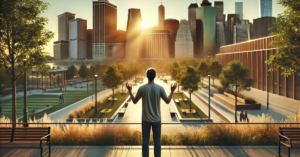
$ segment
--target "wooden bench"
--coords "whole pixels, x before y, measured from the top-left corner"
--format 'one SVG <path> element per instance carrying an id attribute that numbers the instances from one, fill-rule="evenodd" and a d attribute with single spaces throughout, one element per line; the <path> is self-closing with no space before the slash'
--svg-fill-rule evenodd
<path id="1" fill-rule="evenodd" d="M 42 157 L 43 153 L 43 147 L 47 145 L 49 146 L 49 156 L 51 155 L 50 142 L 50 127 L 43 127 L 45 128 L 37 127 L 19 128 L 1 127 L 0 128 L 0 149 L 41 149 L 41 153 L 40 156 Z"/>
<path id="2" fill-rule="evenodd" d="M 279 144 L 278 153 L 280 157 L 280 146 L 283 145 L 287 147 L 288 147 L 288 156 L 290 157 L 290 149 L 300 149 L 300 128 L 298 127 L 280 127 L 279 130 Z"/>
<path id="3" fill-rule="evenodd" d="M 179 103 L 179 100 L 177 99 L 175 99 L 175 103 Z"/>
<path id="4" fill-rule="evenodd" d="M 120 109 L 118 113 L 120 117 L 121 116 L 124 116 L 126 110 L 127 109 L 124 108 Z"/>
<path id="5" fill-rule="evenodd" d="M 170 109 L 170 113 L 171 117 L 175 117 L 176 111 L 175 110 L 170 108 L 169 111 Z"/>

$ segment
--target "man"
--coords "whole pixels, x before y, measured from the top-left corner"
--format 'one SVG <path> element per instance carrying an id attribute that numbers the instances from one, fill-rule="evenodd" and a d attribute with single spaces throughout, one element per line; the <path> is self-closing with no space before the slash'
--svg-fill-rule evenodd
<path id="1" fill-rule="evenodd" d="M 244 115 L 242 110 L 240 113 L 240 122 L 242 122 L 244 118 Z"/>
<path id="2" fill-rule="evenodd" d="M 148 157 L 149 155 L 149 140 L 151 128 L 152 126 L 154 145 L 154 153 L 155 157 L 160 157 L 161 155 L 161 146 L 160 142 L 161 134 L 161 121 L 160 100 L 161 97 L 164 100 L 166 104 L 169 104 L 172 98 L 173 93 L 177 86 L 177 84 L 171 85 L 171 92 L 169 96 L 167 97 L 166 93 L 163 87 L 160 86 L 154 83 L 154 78 L 156 77 L 156 73 L 155 69 L 152 68 L 148 69 L 146 73 L 148 78 L 148 83 L 140 87 L 137 92 L 135 97 L 132 93 L 132 86 L 126 82 L 126 86 L 130 94 L 132 100 L 135 105 L 142 97 L 142 134 L 143 138 L 142 151 L 143 157 Z"/>

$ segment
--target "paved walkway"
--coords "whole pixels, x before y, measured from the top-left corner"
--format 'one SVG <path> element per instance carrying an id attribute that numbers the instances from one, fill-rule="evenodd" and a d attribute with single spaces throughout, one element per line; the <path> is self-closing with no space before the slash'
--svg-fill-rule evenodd
<path id="1" fill-rule="evenodd" d="M 251 97 L 260 102 L 261 102 L 261 110 L 246 110 L 249 116 L 248 117 L 250 118 L 254 116 L 256 117 L 258 116 L 262 116 L 263 113 L 271 115 L 275 121 L 279 122 L 283 119 L 285 119 L 291 116 L 295 116 L 296 112 L 300 107 L 300 101 L 298 100 L 293 99 L 284 97 L 279 95 L 270 93 L 269 102 L 270 102 L 269 106 L 269 110 L 267 110 L 267 92 L 252 88 L 251 91 L 245 91 L 241 93 L 247 96 Z M 219 80 L 215 79 L 215 83 L 216 85 L 220 85 Z M 204 79 L 205 82 L 208 79 Z"/>
<path id="2" fill-rule="evenodd" d="M 276 146 L 162 146 L 161 155 L 163 157 L 277 157 L 278 147 Z M 51 156 L 64 157 L 142 157 L 142 151 L 141 146 L 52 146 L 51 149 L 52 151 Z M 20 150 L 16 149 L 14 150 L 4 149 L 6 150 L 0 149 L 0 156 L 5 157 L 14 157 L 18 156 L 27 157 L 38 157 L 41 150 Z M 291 157 L 295 157 L 300 156 L 300 150 L 291 149 Z M 287 157 L 287 149 L 282 147 L 281 152 L 281 157 Z M 150 157 L 154 156 L 153 146 L 150 146 L 150 152 L 149 150 Z M 43 155 L 48 157 L 48 152 Z M 43 150 L 48 150 L 48 147 Z"/>
<path id="3" fill-rule="evenodd" d="M 94 97 L 94 95 L 93 95 L 79 101 L 66 107 L 54 112 L 49 114 L 48 116 L 52 121 L 57 122 L 61 122 L 65 123 L 67 118 L 68 118 L 68 114 L 78 109 L 79 109 L 84 106 L 95 101 L 96 100 L 92 101 Z M 107 89 L 98 93 L 97 94 L 97 99 L 99 99 L 103 97 L 107 96 L 113 92 L 109 89 Z"/>
<path id="4" fill-rule="evenodd" d="M 118 123 L 125 123 L 139 122 L 140 124 L 142 117 L 142 100 L 141 100 L 136 104 L 135 104 L 131 101 L 128 105 L 125 115 L 123 117 L 119 117 L 113 122 Z M 171 117 L 170 114 L 169 110 L 170 108 L 174 109 L 174 106 L 170 103 L 171 104 L 166 104 L 161 98 L 161 113 L 162 123 L 167 123 L 178 122 L 178 121 L 175 117 Z M 155 83 L 160 85 L 164 87 L 163 82 L 159 80 L 155 80 Z M 139 86 L 134 86 L 133 89 L 133 91 L 137 91 L 141 84 L 137 85 Z M 147 83 L 148 80 L 145 78 L 143 84 Z M 166 93 L 169 94 L 168 90 L 166 90 Z"/>

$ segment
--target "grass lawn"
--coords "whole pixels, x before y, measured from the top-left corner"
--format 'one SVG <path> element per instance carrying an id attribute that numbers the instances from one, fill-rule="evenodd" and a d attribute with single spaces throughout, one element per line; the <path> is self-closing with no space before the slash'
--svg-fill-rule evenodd
<path id="1" fill-rule="evenodd" d="M 115 94 L 115 98 L 119 99 L 113 103 L 114 102 L 106 100 L 97 110 L 97 114 L 95 114 L 95 110 L 92 110 L 83 115 L 81 118 L 110 118 L 116 111 L 124 102 L 128 97 L 129 96 L 128 92 L 127 94 L 123 94 L 117 93 L 119 94 Z M 108 113 L 102 113 L 100 112 L 104 109 L 112 109 L 112 111 Z"/>
<path id="2" fill-rule="evenodd" d="M 38 113 L 35 114 L 36 119 L 43 117 L 45 113 L 49 114 L 63 108 L 81 100 L 89 96 L 94 95 L 94 90 L 91 88 L 88 93 L 90 95 L 87 95 L 87 91 L 86 90 L 76 91 L 64 91 L 56 90 L 58 91 L 45 92 L 48 93 L 63 93 L 65 102 L 61 103 L 59 103 L 59 97 L 35 97 L 31 96 L 27 97 L 27 101 L 28 115 L 31 119 L 32 111 L 33 110 L 36 112 L 45 108 L 47 108 L 47 105 L 52 106 L 54 106 L 53 107 L 42 112 Z M 1 102 L 2 110 L 2 114 L 7 117 L 12 118 L 12 114 L 11 110 L 12 106 L 12 100 L 8 100 L 8 101 Z M 22 116 L 23 116 L 24 100 L 23 96 L 22 98 L 17 98 L 17 116 L 18 118 Z M 99 93 L 105 89 L 103 87 L 98 87 L 97 89 Z"/>
<path id="3" fill-rule="evenodd" d="M 186 109 L 190 109 L 190 105 L 189 98 L 185 95 L 181 93 L 174 93 L 172 98 L 173 98 L 175 104 L 182 118 L 208 118 L 208 116 L 204 113 L 192 102 L 191 109 L 195 109 L 196 111 L 196 113 L 182 113 L 181 108 Z M 187 98 L 188 101 L 179 101 L 179 104 L 175 102 L 175 99 L 182 98 L 182 94 L 183 96 L 183 98 Z"/>

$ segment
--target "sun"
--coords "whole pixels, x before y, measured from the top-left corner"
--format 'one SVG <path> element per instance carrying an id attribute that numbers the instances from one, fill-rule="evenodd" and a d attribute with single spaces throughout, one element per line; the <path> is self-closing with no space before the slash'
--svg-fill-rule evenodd
<path id="1" fill-rule="evenodd" d="M 144 30 L 147 26 L 147 23 L 146 22 L 142 22 L 141 25 Z"/>

